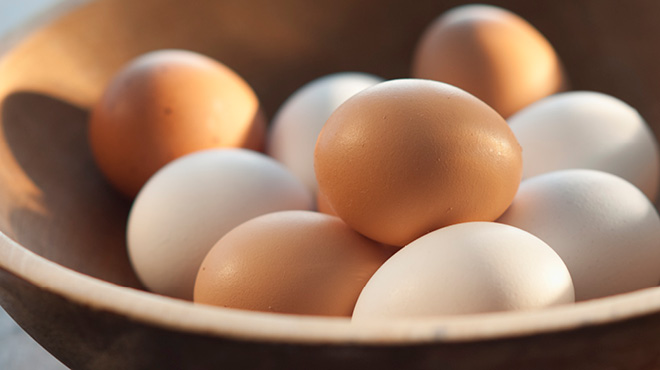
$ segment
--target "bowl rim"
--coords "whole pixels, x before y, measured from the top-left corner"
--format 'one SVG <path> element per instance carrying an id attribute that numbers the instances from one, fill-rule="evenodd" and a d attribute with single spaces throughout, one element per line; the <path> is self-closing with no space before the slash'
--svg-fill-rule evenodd
<path id="1" fill-rule="evenodd" d="M 500 312 L 431 318 L 354 322 L 347 318 L 305 316 L 251 311 L 203 305 L 118 285 L 74 271 L 40 256 L 20 245 L 5 234 L 0 232 L 0 267 L 32 285 L 90 309 L 110 312 L 141 323 L 175 331 L 242 340 L 312 344 L 406 345 L 445 342 L 458 342 L 499 339 L 565 331 L 591 326 L 604 325 L 660 312 L 660 287 L 654 287 L 608 297 L 542 309 L 512 312 Z"/>

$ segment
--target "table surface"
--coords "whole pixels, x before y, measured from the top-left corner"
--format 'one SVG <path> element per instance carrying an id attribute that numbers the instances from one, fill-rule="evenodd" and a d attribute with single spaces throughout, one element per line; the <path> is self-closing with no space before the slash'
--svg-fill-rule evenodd
<path id="1" fill-rule="evenodd" d="M 41 347 L 18 326 L 0 306 L 0 369 L 7 370 L 60 370 L 68 369 Z M 62 0 L 0 0 L 0 40 L 8 32 L 25 22 L 42 14 L 46 9 Z"/>

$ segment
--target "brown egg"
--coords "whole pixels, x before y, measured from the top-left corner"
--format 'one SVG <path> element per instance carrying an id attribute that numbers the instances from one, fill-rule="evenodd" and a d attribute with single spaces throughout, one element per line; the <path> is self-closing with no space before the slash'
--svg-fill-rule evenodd
<path id="1" fill-rule="evenodd" d="M 329 118 L 319 136 L 315 151 L 315 169 L 320 191 L 324 194 L 335 212 L 348 224 L 363 235 L 388 245 L 402 246 L 431 231 L 454 223 L 470 221 L 494 221 L 510 204 L 520 183 L 522 169 L 521 148 L 504 119 L 488 105 L 463 90 L 441 82 L 417 79 L 400 79 L 381 83 L 356 94 L 339 107 Z"/>
<path id="2" fill-rule="evenodd" d="M 532 102 L 541 98 L 566 89 L 568 85 L 562 65 L 553 47 L 538 30 L 517 15 L 498 7 L 487 5 L 463 5 L 446 12 L 430 25 L 423 34 L 417 47 L 413 60 L 412 77 L 430 79 L 448 83 L 461 88 L 473 94 L 491 106 L 506 118 Z"/>
<path id="3" fill-rule="evenodd" d="M 135 196 L 147 179 L 165 164 L 178 157 L 198 150 L 216 147 L 241 147 L 258 150 L 262 148 L 265 132 L 265 121 L 260 112 L 258 99 L 248 84 L 232 70 L 211 58 L 190 51 L 178 50 L 162 50 L 145 54 L 132 61 L 119 71 L 106 88 L 105 93 L 93 109 L 90 120 L 89 131 L 90 144 L 96 162 L 103 173 L 116 188 L 129 197 Z"/>
<path id="4" fill-rule="evenodd" d="M 372 275 L 393 254 L 391 248 L 385 248 L 352 230 L 340 218 L 310 211 L 283 211 L 257 217 L 236 227 L 216 243 L 205 258 L 199 270 L 194 289 L 194 302 L 199 303 L 250 310 L 307 315 L 350 316 L 362 289 Z"/>

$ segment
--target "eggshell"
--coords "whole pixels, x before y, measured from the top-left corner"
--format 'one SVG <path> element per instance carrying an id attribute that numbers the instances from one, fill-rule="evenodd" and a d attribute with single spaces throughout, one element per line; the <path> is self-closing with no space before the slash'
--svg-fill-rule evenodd
<path id="1" fill-rule="evenodd" d="M 194 283 L 198 268 L 207 252 L 223 235 L 239 224 L 262 214 L 289 209 L 310 209 L 314 203 L 311 195 L 302 183 L 279 163 L 263 154 L 244 149 L 209 149 L 184 156 L 166 165 L 151 178 L 137 196 L 131 210 L 128 222 L 127 237 L 129 257 L 138 276 L 147 288 L 156 293 L 184 299 L 192 299 Z"/>
<path id="2" fill-rule="evenodd" d="M 556 170 L 575 168 L 583 168 L 594 169 L 612 173 L 625 179 L 637 186 L 654 202 L 657 197 L 660 174 L 657 142 L 653 133 L 639 113 L 634 108 L 617 98 L 601 93 L 589 91 L 577 91 L 557 94 L 538 101 L 510 117 L 508 121 L 512 130 L 523 148 L 523 179 Z"/>
<path id="3" fill-rule="evenodd" d="M 190 51 L 178 50 L 159 50 L 142 55 L 129 62 L 111 79 L 102 97 L 92 110 L 89 126 L 89 137 L 93 156 L 100 169 L 111 183 L 121 192 L 131 198 L 135 196 L 141 187 L 157 170 L 170 161 L 183 155 L 199 150 L 218 147 L 242 147 L 258 150 L 262 149 L 265 136 L 265 120 L 260 111 L 258 99 L 249 85 L 231 69 L 210 58 Z"/>
<path id="4" fill-rule="evenodd" d="M 315 212 L 297 211 L 284 211 L 261 216 L 244 223 L 229 232 L 212 248 L 202 263 L 196 280 L 194 302 L 234 308 L 292 314 L 334 316 L 350 316 L 360 292 L 370 277 L 391 254 L 389 250 L 366 238 L 351 229 L 339 218 Z"/>
<path id="5" fill-rule="evenodd" d="M 456 7 L 444 13 L 427 27 L 420 39 L 413 58 L 412 77 L 437 80 L 457 86 L 473 94 L 494 108 L 503 116 L 507 117 L 531 103 L 548 95 L 567 89 L 568 83 L 560 60 L 552 46 L 540 32 L 519 16 L 505 9 L 490 5 L 471 4 Z"/>
<path id="6" fill-rule="evenodd" d="M 423 317 L 534 309 L 574 302 L 574 293 L 570 274 L 559 256 L 544 242 L 527 232 L 507 225 L 490 222 L 469 222 L 449 226 L 430 233 L 405 246 L 380 267 L 366 285 L 360 295 L 354 311 L 353 320 L 358 321 L 377 319 Z"/>
<path id="7" fill-rule="evenodd" d="M 564 260 L 573 278 L 576 297 L 579 301 L 627 292 L 643 288 L 657 286 L 660 279 L 660 219 L 655 209 L 646 196 L 636 187 L 620 177 L 596 170 L 572 169 L 547 173 L 524 180 L 511 206 L 499 221 L 525 230 L 544 240 Z"/>
<path id="8" fill-rule="evenodd" d="M 315 168 L 320 192 L 325 195 L 334 212 L 357 231 L 370 238 L 388 245 L 402 246 L 428 232 L 454 223 L 470 221 L 493 221 L 502 214 L 512 201 L 520 181 L 522 168 L 520 147 L 505 120 L 486 104 L 463 90 L 437 81 L 413 79 L 401 79 L 383 82 L 356 94 L 335 110 L 322 129 L 315 150 Z"/>
<path id="9" fill-rule="evenodd" d="M 314 149 L 319 134 L 326 121 L 334 110 L 347 99 L 359 91 L 383 81 L 382 78 L 369 74 L 357 72 L 341 72 L 324 76 L 308 83 L 300 88 L 285 101 L 276 114 L 273 119 L 268 138 L 266 152 L 274 158 L 280 161 L 305 183 L 315 195 L 318 188 L 313 166 Z"/>

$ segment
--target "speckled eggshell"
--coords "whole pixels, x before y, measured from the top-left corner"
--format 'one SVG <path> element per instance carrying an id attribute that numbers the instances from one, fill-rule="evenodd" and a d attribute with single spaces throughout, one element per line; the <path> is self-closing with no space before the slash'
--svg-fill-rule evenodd
<path id="1" fill-rule="evenodd" d="M 261 113 L 258 99 L 251 87 L 233 70 L 213 59 L 194 52 L 183 50 L 159 50 L 144 54 L 129 62 L 111 79 L 102 97 L 92 109 L 89 127 L 90 146 L 97 165 L 112 185 L 128 197 L 134 197 L 149 177 L 168 162 L 183 155 L 199 150 L 220 147 L 242 147 L 261 151 L 265 137 L 265 119 Z"/>
<path id="2" fill-rule="evenodd" d="M 283 104 L 276 113 L 272 121 L 267 140 L 266 152 L 274 158 L 280 161 L 305 183 L 313 194 L 316 194 L 318 187 L 313 167 L 314 149 L 319 134 L 326 121 L 335 109 L 347 99 L 362 90 L 384 80 L 379 77 L 367 73 L 353 72 L 340 72 L 321 77 L 306 84 L 293 93 Z"/>
<path id="3" fill-rule="evenodd" d="M 210 251 L 200 267 L 195 286 L 194 302 L 198 303 L 249 310 L 306 315 L 339 316 L 350 316 L 360 292 L 370 277 L 391 255 L 391 251 L 357 233 L 336 217 L 315 212 L 295 211 L 285 211 L 261 216 L 246 222 L 227 233 Z"/>
<path id="4" fill-rule="evenodd" d="M 548 95 L 567 89 L 568 83 L 560 60 L 552 46 L 540 32 L 519 16 L 507 10 L 491 5 L 471 4 L 456 7 L 444 13 L 428 26 L 417 45 L 413 59 L 412 77 L 437 80 L 457 86 L 475 95 L 497 110 L 502 116 L 507 117 L 531 103 Z"/>
<path id="5" fill-rule="evenodd" d="M 574 302 L 574 292 L 570 275 L 564 263 L 548 245 L 528 232 L 507 225 L 491 222 L 469 222 L 449 226 L 430 233 L 405 246 L 388 260 L 372 277 L 360 295 L 354 311 L 353 320 L 358 321 L 484 313 L 489 312 L 537 309 L 562 304 L 568 304 Z"/>
<path id="6" fill-rule="evenodd" d="M 169 163 L 155 174 L 138 194 L 131 209 L 128 221 L 127 238 L 129 257 L 136 273 L 145 286 L 153 292 L 174 297 L 191 300 L 193 296 L 194 281 L 201 262 L 209 250 L 224 234 L 243 222 L 266 213 L 292 209 L 312 209 L 313 199 L 306 187 L 282 165 L 266 155 L 246 149 L 209 149 L 184 156 Z"/>
<path id="7" fill-rule="evenodd" d="M 565 261 L 574 281 L 576 300 L 580 301 L 603 297 L 658 285 L 660 278 L 660 219 L 653 205 L 639 189 L 620 177 L 600 171 L 583 169 L 571 169 L 547 173 L 524 180 L 510 208 L 498 221 L 521 228 L 541 238 Z"/>
<path id="8" fill-rule="evenodd" d="M 523 179 L 557 170 L 575 168 L 583 168 L 594 169 L 612 173 L 625 179 L 637 186 L 654 202 L 657 197 L 658 187 L 660 180 L 660 168 L 657 142 L 653 132 L 639 113 L 632 107 L 619 99 L 606 94 L 590 91 L 576 91 L 556 94 L 538 101 L 520 111 L 508 119 L 511 128 L 523 149 Z"/>
<path id="9" fill-rule="evenodd" d="M 463 90 L 437 81 L 414 79 L 398 79 L 384 82 L 366 89 L 350 98 L 333 113 L 324 126 L 317 142 L 315 153 L 315 169 L 320 191 L 325 195 L 334 212 L 353 228 L 368 237 L 388 245 L 402 246 L 430 231 L 455 223 L 470 221 L 493 221 L 503 213 L 513 199 L 521 178 L 521 149 L 505 120 L 486 104 Z"/>

